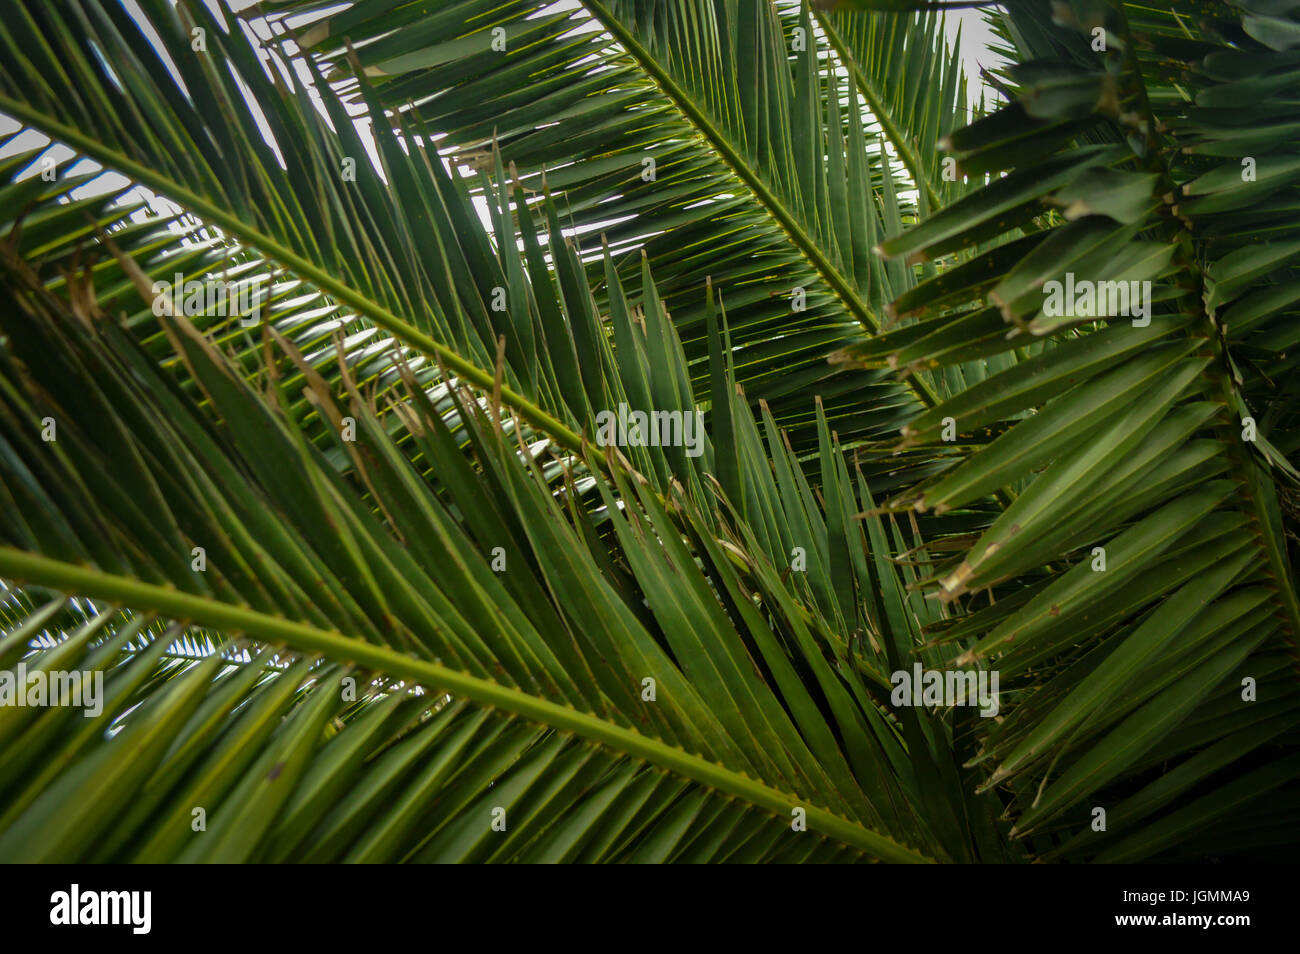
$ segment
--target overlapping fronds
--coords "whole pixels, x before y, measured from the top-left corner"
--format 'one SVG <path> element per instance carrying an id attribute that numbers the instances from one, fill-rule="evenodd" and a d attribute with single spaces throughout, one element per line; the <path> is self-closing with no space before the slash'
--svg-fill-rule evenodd
<path id="1" fill-rule="evenodd" d="M 99 715 L 44 705 L 0 706 L 0 858 L 93 861 L 1124 861 L 1285 849 L 1297 839 L 1300 612 L 1296 597 L 1296 321 L 1300 301 L 1295 82 L 1300 14 L 1270 0 L 1141 3 L 1009 3 L 988 17 L 1013 66 L 989 75 L 1007 102 L 971 119 L 964 79 L 933 4 L 894 2 L 464 0 L 455 4 L 287 2 L 232 13 L 201 2 L 58 2 L 19 5 L 0 25 L 0 112 L 16 121 L 0 157 L 0 669 L 102 678 Z M 900 703 L 897 676 L 914 669 L 1001 678 L 991 709 Z"/>

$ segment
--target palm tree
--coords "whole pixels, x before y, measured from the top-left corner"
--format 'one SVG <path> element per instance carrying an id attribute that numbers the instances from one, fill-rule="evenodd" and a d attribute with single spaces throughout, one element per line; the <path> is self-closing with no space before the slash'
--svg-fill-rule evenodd
<path id="1" fill-rule="evenodd" d="M 53 0 L 19 4 L 1 22 L 0 291 L 0 667 L 14 675 L 0 717 L 0 859 L 50 861 L 1138 861 L 1284 851 L 1300 837 L 1300 608 L 1296 599 L 1297 361 L 1300 13 L 1277 0 L 1011 1 L 983 13 L 1007 67 L 988 72 L 976 105 L 935 3 L 768 0 L 467 0 L 446 4 L 296 0 L 259 5 Z M 994 685 L 998 697 L 901 700 L 901 685 Z M 82 707 L 30 695 L 76 676 Z"/>

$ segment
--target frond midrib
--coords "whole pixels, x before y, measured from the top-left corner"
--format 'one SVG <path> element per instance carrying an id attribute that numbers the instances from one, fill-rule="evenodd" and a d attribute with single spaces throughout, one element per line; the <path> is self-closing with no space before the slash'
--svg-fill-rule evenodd
<path id="1" fill-rule="evenodd" d="M 408 346 L 442 364 L 466 380 L 492 393 L 496 377 L 341 281 L 275 239 L 180 184 L 91 137 L 48 116 L 34 108 L 0 93 L 0 110 L 91 157 L 137 183 L 143 184 L 172 200 L 190 212 L 208 220 L 248 246 L 277 261 L 341 303 L 349 307 Z M 520 393 L 504 385 L 500 387 L 501 403 L 514 409 L 522 418 L 566 448 L 579 454 L 585 452 L 601 467 L 607 466 L 604 453 L 596 447 L 585 446 L 582 436 Z"/>
<path id="2" fill-rule="evenodd" d="M 1300 603 L 1286 571 L 1288 561 L 1274 532 L 1258 484 L 1259 468 L 1241 448 L 1225 443 L 1224 451 L 1236 480 L 1243 488 L 1248 502 L 1248 516 L 1258 529 L 1258 540 L 1270 578 L 1278 597 L 1289 631 L 1287 640 L 1294 656 L 1292 670 L 1300 679 Z M 1203 291 L 1205 276 L 1200 266 L 1181 251 L 1176 256 L 1195 283 L 1197 307 L 1214 359 L 1206 371 L 1214 375 L 1214 383 L 1227 407 L 1234 392 L 1232 373 L 1214 322 L 1205 309 Z M 1125 44 L 1123 55 L 1126 68 L 1136 87 L 1138 108 L 1153 140 L 1160 140 L 1162 127 L 1153 110 L 1146 82 L 1138 61 L 1124 4 L 1117 4 L 1123 31 L 1131 40 Z M 1151 170 L 1159 173 L 1166 188 L 1173 188 L 1172 173 L 1163 148 L 1148 149 L 1146 161 Z M 1171 221 L 1159 222 L 1159 229 L 1171 243 L 1177 237 Z"/>
<path id="3" fill-rule="evenodd" d="M 817 17 L 818 23 L 840 62 L 848 71 L 856 87 L 879 124 L 882 132 L 891 143 L 917 188 L 924 190 L 933 210 L 939 208 L 943 202 L 928 177 L 924 173 L 924 165 L 912 146 L 903 135 L 883 101 L 882 93 L 863 72 L 828 17 Z"/>
<path id="4" fill-rule="evenodd" d="M 682 112 L 732 173 L 754 195 L 757 204 L 773 218 L 853 316 L 871 334 L 880 334 L 881 320 L 861 298 L 793 215 L 701 109 L 622 23 L 606 9 L 602 0 L 580 0 L 590 12 L 647 74 L 665 97 Z M 939 404 L 938 397 L 929 384 L 913 374 L 903 383 L 926 408 Z"/>
<path id="5" fill-rule="evenodd" d="M 738 799 L 787 821 L 796 806 L 806 810 L 808 833 L 832 838 L 882 861 L 929 864 L 934 860 L 881 834 L 747 776 L 598 717 L 446 666 L 297 622 L 199 596 L 60 561 L 10 547 L 0 546 L 0 576 L 156 613 L 225 632 L 236 632 L 269 644 L 282 644 L 296 651 L 317 653 L 336 661 L 354 663 L 393 677 L 412 681 L 594 742 L 618 754 L 636 757 L 689 780 Z"/>

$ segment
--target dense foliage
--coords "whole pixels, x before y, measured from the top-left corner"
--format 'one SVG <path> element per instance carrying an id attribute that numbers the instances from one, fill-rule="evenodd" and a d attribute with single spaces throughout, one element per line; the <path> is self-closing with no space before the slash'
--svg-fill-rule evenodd
<path id="1" fill-rule="evenodd" d="M 1001 57 L 976 105 L 935 3 L 769 0 L 272 1 L 241 10 L 189 0 L 35 0 L 14 5 L 0 23 L 0 113 L 12 118 L 0 160 L 0 669 L 103 674 L 102 714 L 40 704 L 0 706 L 0 859 L 111 861 L 1139 861 L 1289 852 L 1300 836 L 1300 613 L 1296 585 L 1300 361 L 1300 5 L 1292 0 L 1011 1 L 985 11 Z M 896 672 L 996 674 L 999 706 L 897 704 Z M 696 441 L 609 440 L 598 422 L 622 407 L 704 420 Z M 1048 306 L 1052 282 L 1144 290 L 1122 317 L 1087 300 Z"/>

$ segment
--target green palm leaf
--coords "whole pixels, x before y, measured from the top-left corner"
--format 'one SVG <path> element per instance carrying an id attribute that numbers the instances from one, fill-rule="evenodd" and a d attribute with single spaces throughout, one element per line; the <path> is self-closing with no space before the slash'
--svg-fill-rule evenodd
<path id="1" fill-rule="evenodd" d="M 468 0 L 452 5 L 290 2 L 235 13 L 197 2 L 73 3 L 22 4 L 0 26 L 0 112 L 14 120 L 0 150 L 0 668 L 102 687 L 88 719 L 74 706 L 0 705 L 0 859 L 97 862 L 484 861 L 1133 861 L 1242 855 L 1294 845 L 1298 740 L 1294 337 L 1297 285 L 1294 13 L 1263 1 L 1209 2 L 1195 25 L 1168 3 L 1006 3 L 986 19 L 1012 66 L 986 78 L 1007 96 L 993 112 L 969 114 L 964 81 L 933 4 L 594 0 L 556 10 L 540 0 Z M 993 719 L 957 699 L 900 703 L 896 686 L 914 670 L 1001 680 Z M 608 415 L 621 407 L 668 414 L 662 441 L 610 437 Z M 1136 314 L 1049 294 L 1078 280 L 1128 292 Z M 203 298 L 219 284 L 239 306 Z"/>

